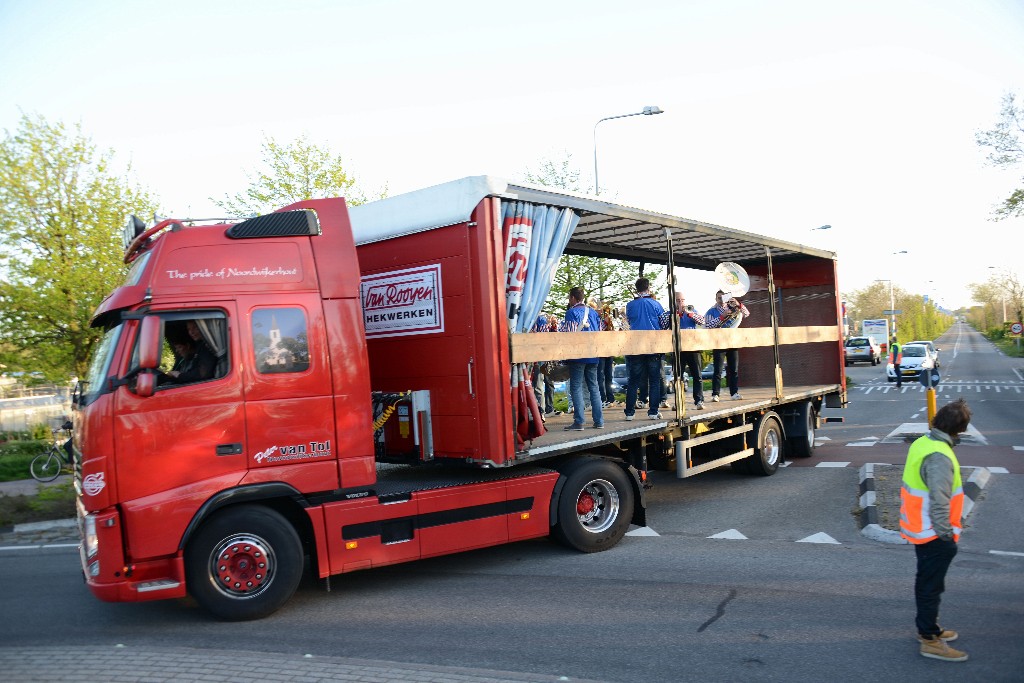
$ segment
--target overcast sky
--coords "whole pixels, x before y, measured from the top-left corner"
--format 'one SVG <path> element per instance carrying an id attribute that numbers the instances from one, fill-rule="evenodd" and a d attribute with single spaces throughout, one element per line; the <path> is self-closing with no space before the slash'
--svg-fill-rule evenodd
<path id="1" fill-rule="evenodd" d="M 594 126 L 599 119 L 657 105 L 665 114 L 605 121 L 596 129 L 602 194 L 638 206 L 834 250 L 839 256 L 841 289 L 848 292 L 882 278 L 951 307 L 969 304 L 966 284 L 986 280 L 996 267 L 1021 272 L 1022 220 L 991 222 L 991 209 L 1021 183 L 1022 169 L 1012 173 L 987 167 L 973 134 L 994 124 L 1004 92 L 1024 93 L 1024 4 L 1018 0 L 698 1 L 643 2 L 562 1 L 495 3 L 445 1 L 195 2 L 0 0 L 0 128 L 13 132 L 23 112 L 76 123 L 158 196 L 166 214 L 197 217 L 222 214 L 209 199 L 241 191 L 259 160 L 263 133 L 285 143 L 303 134 L 341 154 L 362 188 L 395 194 L 482 172 L 516 180 L 546 157 L 572 156 L 586 184 L 593 184 Z"/>

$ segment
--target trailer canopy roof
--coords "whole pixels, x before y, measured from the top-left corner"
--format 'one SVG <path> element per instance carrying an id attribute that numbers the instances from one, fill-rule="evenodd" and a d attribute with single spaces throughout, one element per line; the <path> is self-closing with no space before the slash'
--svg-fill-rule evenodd
<path id="1" fill-rule="evenodd" d="M 349 208 L 355 244 L 369 243 L 468 221 L 475 207 L 486 197 L 493 196 L 510 201 L 519 201 L 571 209 L 581 218 L 566 248 L 566 253 L 653 263 L 666 263 L 666 228 L 673 241 L 674 261 L 676 265 L 712 271 L 720 262 L 729 261 L 745 264 L 763 261 L 766 246 L 770 248 L 773 260 L 785 260 L 803 255 L 835 260 L 835 253 L 721 226 L 607 202 L 601 199 L 554 188 L 513 183 L 491 176 L 474 176 Z"/>

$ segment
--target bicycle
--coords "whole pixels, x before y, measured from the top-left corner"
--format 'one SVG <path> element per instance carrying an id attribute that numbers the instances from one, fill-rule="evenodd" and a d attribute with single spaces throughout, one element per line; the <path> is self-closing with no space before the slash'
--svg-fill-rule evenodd
<path id="1" fill-rule="evenodd" d="M 58 434 L 63 431 L 69 432 L 71 428 L 71 422 L 65 422 L 60 429 L 52 429 L 53 442 L 47 451 L 33 458 L 30 464 L 30 472 L 32 477 L 38 481 L 44 483 L 53 481 L 60 475 L 65 465 L 69 467 L 72 465 L 71 455 L 65 450 L 64 445 L 58 438 Z"/>

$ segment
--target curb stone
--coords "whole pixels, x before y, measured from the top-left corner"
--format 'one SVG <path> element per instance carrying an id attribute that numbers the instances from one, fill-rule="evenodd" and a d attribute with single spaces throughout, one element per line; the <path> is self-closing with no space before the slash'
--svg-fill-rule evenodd
<path id="1" fill-rule="evenodd" d="M 909 544 L 897 531 L 883 527 L 879 523 L 878 501 L 876 493 L 875 466 L 882 463 L 867 463 L 859 469 L 859 503 L 861 510 L 859 519 L 862 535 L 871 540 L 893 544 Z M 991 479 L 991 472 L 985 467 L 965 468 L 974 470 L 963 483 L 964 495 L 963 520 L 967 520 L 975 504 L 975 501 Z"/>

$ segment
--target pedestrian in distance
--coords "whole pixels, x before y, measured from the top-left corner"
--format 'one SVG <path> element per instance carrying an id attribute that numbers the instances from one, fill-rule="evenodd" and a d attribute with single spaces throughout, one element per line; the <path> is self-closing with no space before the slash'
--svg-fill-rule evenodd
<path id="1" fill-rule="evenodd" d="M 743 397 L 739 393 L 738 370 L 738 349 L 734 348 L 727 349 L 715 349 L 713 353 L 712 402 L 720 401 L 721 378 L 723 363 L 726 367 L 727 384 L 732 399 L 739 400 Z M 716 305 L 707 311 L 704 317 L 708 323 L 706 327 L 734 328 L 739 326 L 744 318 L 749 317 L 749 310 L 738 300 L 734 297 L 727 297 L 720 289 L 716 294 Z"/>
<path id="2" fill-rule="evenodd" d="M 900 389 L 902 385 L 901 364 L 902 356 L 902 349 L 895 336 L 891 338 L 890 351 L 890 361 L 892 364 L 894 369 L 896 385 L 897 389 Z"/>
<path id="3" fill-rule="evenodd" d="M 909 450 L 902 478 L 900 522 L 900 535 L 914 545 L 917 563 L 914 592 L 916 607 L 916 624 L 921 656 L 958 663 L 968 659 L 968 654 L 947 645 L 959 637 L 956 631 L 944 629 L 938 624 L 939 608 L 947 571 L 957 552 L 962 526 L 962 514 L 964 498 L 960 467 L 953 448 L 970 422 L 971 412 L 963 398 L 940 408 L 934 417 L 930 432 L 914 441 Z"/>
<path id="4" fill-rule="evenodd" d="M 573 422 L 564 428 L 567 431 L 582 431 L 584 427 L 584 382 L 589 396 L 594 428 L 604 428 L 604 423 L 597 374 L 598 358 L 575 359 L 567 361 L 570 371 L 569 384 L 572 403 Z M 567 332 L 598 332 L 602 328 L 597 311 L 585 305 L 583 289 L 579 287 L 574 287 L 569 291 L 568 308 L 560 331 Z"/>
<path id="5" fill-rule="evenodd" d="M 626 399 L 625 416 L 626 421 L 634 419 L 639 388 L 645 385 L 648 389 L 648 418 L 654 420 L 663 418 L 658 409 L 661 399 L 661 387 L 663 380 L 661 369 L 662 357 L 661 353 L 647 354 L 627 355 L 626 359 L 629 370 Z M 646 277 L 640 277 L 635 284 L 637 296 L 626 305 L 626 317 L 630 330 L 661 330 L 660 317 L 664 312 L 664 308 L 650 293 L 650 282 Z"/>

